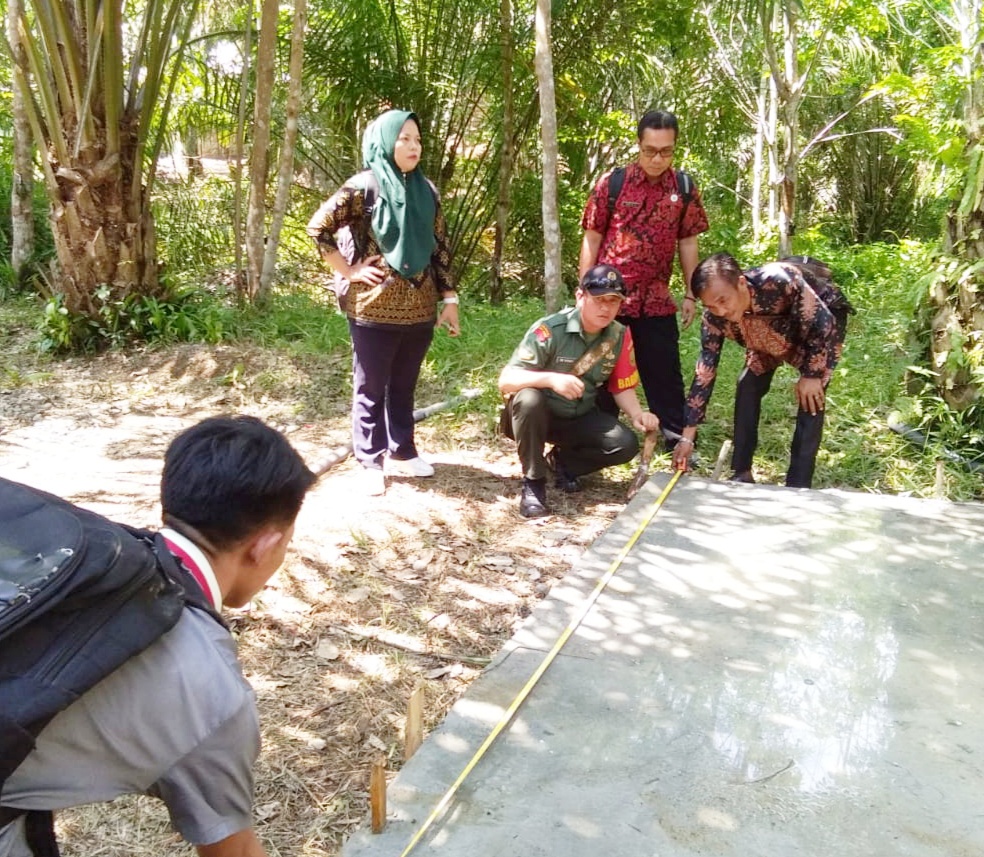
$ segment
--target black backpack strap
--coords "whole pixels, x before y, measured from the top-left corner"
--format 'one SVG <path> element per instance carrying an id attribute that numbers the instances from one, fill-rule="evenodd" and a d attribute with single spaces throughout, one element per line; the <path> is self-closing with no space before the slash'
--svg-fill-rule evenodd
<path id="1" fill-rule="evenodd" d="M 153 533 L 152 538 L 152 548 L 159 564 L 169 578 L 182 586 L 185 603 L 208 614 L 227 630 L 229 625 L 215 608 L 198 582 L 180 560 L 171 553 L 163 536 L 159 533 Z"/>
<path id="2" fill-rule="evenodd" d="M 680 215 L 681 224 L 687 212 L 688 207 L 694 196 L 694 183 L 692 178 L 685 170 L 675 170 L 678 191 L 683 203 Z"/>
<path id="3" fill-rule="evenodd" d="M 25 829 L 26 839 L 34 857 L 60 857 L 60 854 L 54 830 L 54 816 L 52 811 L 41 811 L 33 810 L 25 813 Z"/>
<path id="4" fill-rule="evenodd" d="M 367 221 L 371 219 L 372 214 L 379 188 L 378 181 L 370 168 L 363 171 L 359 174 L 362 178 L 364 198 L 363 201 L 363 213 Z"/>
<path id="5" fill-rule="evenodd" d="M 373 210 L 378 194 L 379 188 L 378 181 L 370 168 L 358 174 L 363 192 L 363 222 L 360 228 L 352 228 L 351 233 L 354 249 L 353 261 L 364 258 L 367 250 Z"/>
<path id="6" fill-rule="evenodd" d="M 8 807 L 0 807 L 0 830 L 23 816 L 25 820 L 24 828 L 25 840 L 34 857 L 60 857 L 60 852 L 58 846 L 54 828 L 54 815 L 52 811 L 44 810 L 25 810 Z"/>
<path id="7" fill-rule="evenodd" d="M 158 532 L 130 527 L 123 525 L 131 534 L 147 543 L 155 555 L 158 566 L 170 580 L 180 586 L 185 604 L 207 613 L 222 626 L 228 629 L 228 624 L 217 610 L 192 574 L 170 550 L 163 535 Z"/>
<path id="8" fill-rule="evenodd" d="M 610 173 L 608 188 L 608 209 L 609 219 L 614 212 L 617 201 L 623 188 L 626 174 L 626 167 L 617 167 Z"/>

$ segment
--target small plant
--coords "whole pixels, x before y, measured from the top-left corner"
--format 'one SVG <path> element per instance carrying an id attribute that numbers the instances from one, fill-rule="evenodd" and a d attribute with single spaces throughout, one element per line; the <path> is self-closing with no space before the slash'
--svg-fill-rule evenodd
<path id="1" fill-rule="evenodd" d="M 40 350 L 53 353 L 92 352 L 104 347 L 119 347 L 131 342 L 161 342 L 194 341 L 218 343 L 231 334 L 231 311 L 224 307 L 217 298 L 207 293 L 188 289 L 172 291 L 166 298 L 133 294 L 114 299 L 110 285 L 102 285 L 94 295 L 99 306 L 97 318 L 69 312 L 61 295 L 54 295 L 46 303 L 41 325 Z"/>

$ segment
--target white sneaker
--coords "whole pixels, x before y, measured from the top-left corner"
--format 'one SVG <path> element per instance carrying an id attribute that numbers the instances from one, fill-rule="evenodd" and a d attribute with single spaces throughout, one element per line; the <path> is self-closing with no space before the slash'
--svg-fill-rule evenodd
<path id="1" fill-rule="evenodd" d="M 400 460 L 392 458 L 387 459 L 387 470 L 395 475 L 410 476 L 420 478 L 432 477 L 435 473 L 433 465 L 418 456 L 411 459 L 405 460 Z"/>
<path id="2" fill-rule="evenodd" d="M 380 496 L 384 494 L 386 489 L 384 473 L 382 469 L 373 467 L 364 467 L 361 480 L 365 493 L 370 496 Z"/>

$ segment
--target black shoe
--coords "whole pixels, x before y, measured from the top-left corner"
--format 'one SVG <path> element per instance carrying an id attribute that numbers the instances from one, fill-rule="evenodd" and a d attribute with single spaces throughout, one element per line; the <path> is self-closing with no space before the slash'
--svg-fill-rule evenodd
<path id="1" fill-rule="evenodd" d="M 563 465 L 560 460 L 556 447 L 550 450 L 545 457 L 548 468 L 555 473 L 555 487 L 559 490 L 565 493 L 575 493 L 582 491 L 582 486 L 579 478 L 570 474 Z"/>
<path id="2" fill-rule="evenodd" d="M 549 511 L 546 505 L 546 491 L 544 479 L 534 480 L 524 479 L 520 503 L 520 514 L 526 518 L 536 518 L 548 515 Z"/>
<path id="3" fill-rule="evenodd" d="M 754 484 L 755 480 L 750 470 L 735 472 L 729 479 L 728 481 L 742 483 Z"/>

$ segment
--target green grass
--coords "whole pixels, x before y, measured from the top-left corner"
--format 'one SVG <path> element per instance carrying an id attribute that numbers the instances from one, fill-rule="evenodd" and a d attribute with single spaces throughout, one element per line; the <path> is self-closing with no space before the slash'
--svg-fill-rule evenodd
<path id="1" fill-rule="evenodd" d="M 917 359 L 908 334 L 921 278 L 930 264 L 928 248 L 913 243 L 835 249 L 817 241 L 796 249 L 825 259 L 859 311 L 851 320 L 844 355 L 829 389 L 825 436 L 818 459 L 815 486 L 932 496 L 937 488 L 937 461 L 946 457 L 937 440 L 920 450 L 889 430 L 886 420 L 894 410 L 913 415 L 932 404 L 905 396 L 905 371 Z M 335 310 L 333 300 L 303 275 L 295 282 L 281 285 L 266 306 L 240 309 L 220 296 L 204 291 L 189 311 L 188 328 L 202 327 L 201 319 L 221 318 L 217 340 L 283 355 L 292 372 L 267 367 L 252 378 L 236 379 L 270 396 L 295 399 L 298 410 L 315 414 L 336 414 L 350 395 L 350 353 L 346 320 Z M 442 433 L 451 440 L 466 436 L 463 423 L 477 421 L 490 438 L 500 399 L 496 386 L 496 376 L 531 323 L 543 313 L 539 300 L 518 298 L 496 307 L 464 296 L 461 304 L 462 335 L 455 339 L 438 330 L 422 371 L 416 400 L 422 405 L 444 400 L 467 388 L 480 388 L 482 395 L 441 416 Z M 772 390 L 765 400 L 755 469 L 760 480 L 782 483 L 796 408 L 793 393 L 796 374 L 786 366 L 776 374 Z M 700 437 L 701 472 L 709 473 L 724 440 L 731 436 L 734 383 L 744 360 L 740 347 L 727 342 L 716 387 Z M 984 498 L 984 477 L 946 459 L 943 488 L 951 500 Z M 37 325 L 41 314 L 40 303 L 25 296 L 0 302 L 0 330 Z M 681 336 L 685 383 L 689 381 L 699 348 L 699 330 L 696 324 Z M 10 369 L 0 385 L 8 388 L 26 385 L 51 363 Z"/>

